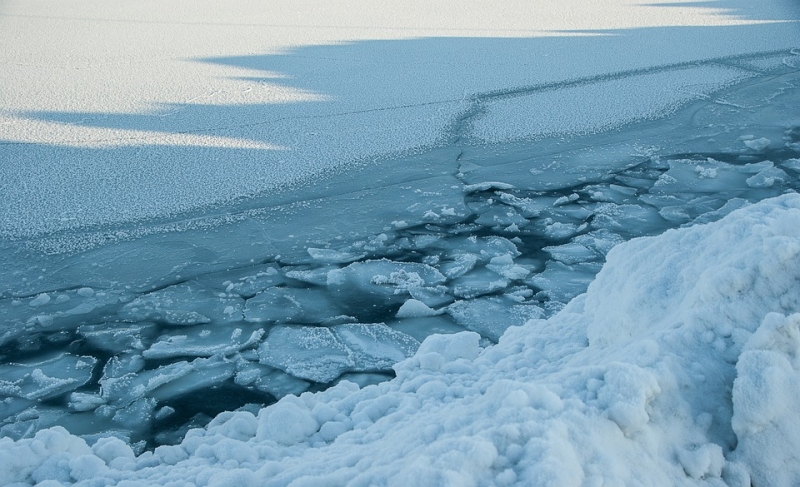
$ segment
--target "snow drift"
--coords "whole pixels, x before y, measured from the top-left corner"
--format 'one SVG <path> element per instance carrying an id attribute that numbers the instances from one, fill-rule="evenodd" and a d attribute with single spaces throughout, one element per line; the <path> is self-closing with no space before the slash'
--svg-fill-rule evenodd
<path id="1" fill-rule="evenodd" d="M 800 195 L 792 193 L 745 207 L 714 223 L 669 231 L 657 237 L 635 239 L 615 247 L 587 293 L 572 300 L 564 310 L 547 320 L 532 320 L 506 331 L 497 345 L 481 350 L 476 332 L 429 336 L 415 355 L 395 365 L 395 380 L 362 388 L 346 381 L 321 393 L 288 396 L 255 414 L 241 411 L 222 413 L 207 428 L 191 430 L 181 444 L 156 448 L 137 457 L 126 443 L 110 437 L 90 445 L 60 428 L 39 431 L 33 439 L 0 439 L 0 477 L 10 485 L 194 485 L 198 486 L 347 485 L 725 485 L 796 485 L 800 480 L 797 452 L 800 445 L 800 291 Z"/>

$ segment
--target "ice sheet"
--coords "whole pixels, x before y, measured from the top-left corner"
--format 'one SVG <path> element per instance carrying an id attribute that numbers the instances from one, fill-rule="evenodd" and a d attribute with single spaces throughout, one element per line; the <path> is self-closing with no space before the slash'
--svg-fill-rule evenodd
<path id="1" fill-rule="evenodd" d="M 396 1 L 377 9 L 367 3 L 334 2 L 323 9 L 306 3 L 286 10 L 241 0 L 230 14 L 211 4 L 199 4 L 188 20 L 178 18 L 180 2 L 136 7 L 65 2 L 55 16 L 43 2 L 12 2 L 4 6 L 3 25 L 3 64 L 12 67 L 0 78 L 14 96 L 3 98 L 0 156 L 15 163 L 2 166 L 3 215 L 0 234 L 9 237 L 166 216 L 293 186 L 314 196 L 312 180 L 386 156 L 438 145 L 455 136 L 491 140 L 592 131 L 658 115 L 687 100 L 702 98 L 748 73 L 728 61 L 759 53 L 775 57 L 774 51 L 796 48 L 795 6 L 787 0 L 773 0 L 756 8 L 632 4 L 606 0 L 588 6 L 575 0 L 546 7 L 519 1 L 496 13 L 484 1 L 469 8 L 413 8 Z M 546 87 L 544 94 L 527 97 L 530 87 Z M 424 11 L 422 26 L 411 12 Z"/>

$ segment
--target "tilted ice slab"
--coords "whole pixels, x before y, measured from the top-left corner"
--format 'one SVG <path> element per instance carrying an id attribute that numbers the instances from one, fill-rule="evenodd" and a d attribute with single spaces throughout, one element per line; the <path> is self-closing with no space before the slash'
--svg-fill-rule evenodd
<path id="1" fill-rule="evenodd" d="M 615 246 L 590 289 L 549 320 L 535 319 L 506 331 L 498 345 L 481 350 L 476 332 L 427 337 L 415 355 L 394 366 L 398 378 L 363 389 L 346 381 L 321 393 L 289 396 L 256 414 L 241 412 L 223 413 L 204 429 L 191 430 L 180 445 L 160 447 L 136 457 L 118 440 L 100 440 L 92 446 L 58 428 L 41 431 L 31 440 L 0 439 L 0 473 L 9 483 L 54 480 L 81 485 L 112 485 L 127 479 L 140 486 L 177 481 L 213 486 L 235 484 L 245 486 L 350 484 L 427 485 L 563 485 L 596 484 L 698 485 L 793 485 L 800 481 L 798 414 L 800 334 L 800 195 L 793 193 L 747 206 L 714 223 L 669 231 L 657 237 L 641 238 Z"/>
<path id="2" fill-rule="evenodd" d="M 295 377 L 321 383 L 328 383 L 347 372 L 365 372 L 386 370 L 414 353 L 419 346 L 419 342 L 405 334 L 394 330 L 383 324 L 343 324 L 330 327 L 320 327 L 280 325 L 271 330 L 267 338 L 259 348 L 259 362 L 283 370 Z"/>

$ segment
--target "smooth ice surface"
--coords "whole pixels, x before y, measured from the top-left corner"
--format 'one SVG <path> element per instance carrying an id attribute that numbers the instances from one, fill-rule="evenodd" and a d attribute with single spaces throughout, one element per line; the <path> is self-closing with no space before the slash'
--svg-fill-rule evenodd
<path id="1" fill-rule="evenodd" d="M 304 194 L 316 194 L 309 181 L 389 155 L 440 145 L 453 136 L 491 141 L 590 132 L 657 116 L 751 74 L 749 70 L 729 65 L 727 58 L 794 48 L 797 43 L 797 4 L 789 0 L 772 0 L 755 5 L 737 0 L 725 0 L 704 4 L 597 1 L 590 4 L 574 0 L 553 5 L 519 1 L 497 8 L 490 2 L 473 2 L 467 9 L 456 3 L 348 2 L 273 4 L 244 0 L 222 7 L 209 3 L 174 2 L 69 2 L 9 1 L 0 6 L 0 32 L 3 96 L 0 100 L 0 158 L 10 163 L 0 166 L 1 236 L 24 237 L 73 228 L 167 216 L 266 192 L 271 194 L 302 182 Z"/>
<path id="2" fill-rule="evenodd" d="M 346 381 L 323 392 L 289 396 L 255 414 L 245 411 L 221 414 L 204 429 L 191 430 L 179 445 L 160 447 L 137 458 L 115 440 L 99 441 L 92 446 L 61 428 L 42 430 L 29 440 L 0 439 L 0 471 L 8 483 L 54 479 L 77 485 L 112 485 L 126 480 L 148 484 L 176 481 L 205 485 L 326 485 L 332 483 L 454 485 L 568 485 L 593 484 L 714 485 L 794 485 L 800 478 L 795 455 L 799 434 L 796 413 L 800 310 L 796 286 L 800 275 L 800 195 L 790 194 L 745 207 L 712 224 L 698 225 L 620 244 L 609 253 L 607 263 L 586 292 L 549 320 L 534 319 L 506 331 L 497 345 L 481 349 L 478 333 L 428 336 L 415 355 L 395 365 L 397 379 L 362 388 Z M 142 380 L 134 387 L 162 387 L 190 372 L 189 365 Z M 340 325 L 341 351 L 360 341 L 365 326 Z M 337 338 L 325 328 L 328 334 L 304 341 L 311 345 Z M 285 327 L 286 332 L 305 333 L 302 327 Z"/>

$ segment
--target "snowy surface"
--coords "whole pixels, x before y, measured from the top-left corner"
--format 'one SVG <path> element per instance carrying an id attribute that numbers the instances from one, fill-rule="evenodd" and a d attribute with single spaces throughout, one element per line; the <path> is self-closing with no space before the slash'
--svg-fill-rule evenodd
<path id="1" fill-rule="evenodd" d="M 800 482 L 798 403 L 800 200 L 800 8 L 791 0 L 645 3 L 614 0 L 509 3 L 348 2 L 186 2 L 1 2 L 0 11 L 0 195 L 0 485 L 698 485 L 794 485 Z"/>
<path id="2" fill-rule="evenodd" d="M 575 0 L 544 6 L 536 2 L 515 2 L 501 9 L 484 0 L 463 8 L 455 4 L 340 2 L 264 5 L 260 2 L 240 0 L 223 8 L 208 2 L 58 2 L 3 2 L 0 12 L 0 31 L 3 96 L 0 100 L 0 159 L 13 162 L 0 168 L 1 213 L 0 236 L 26 237 L 60 230 L 172 215 L 206 206 L 285 189 L 287 185 L 364 164 L 381 157 L 437 146 L 455 137 L 494 141 L 543 135 L 592 132 L 656 116 L 753 73 L 727 59 L 797 47 L 796 2 L 775 0 L 754 6 L 739 0 L 718 1 L 707 6 L 606 0 L 588 4 Z"/>

